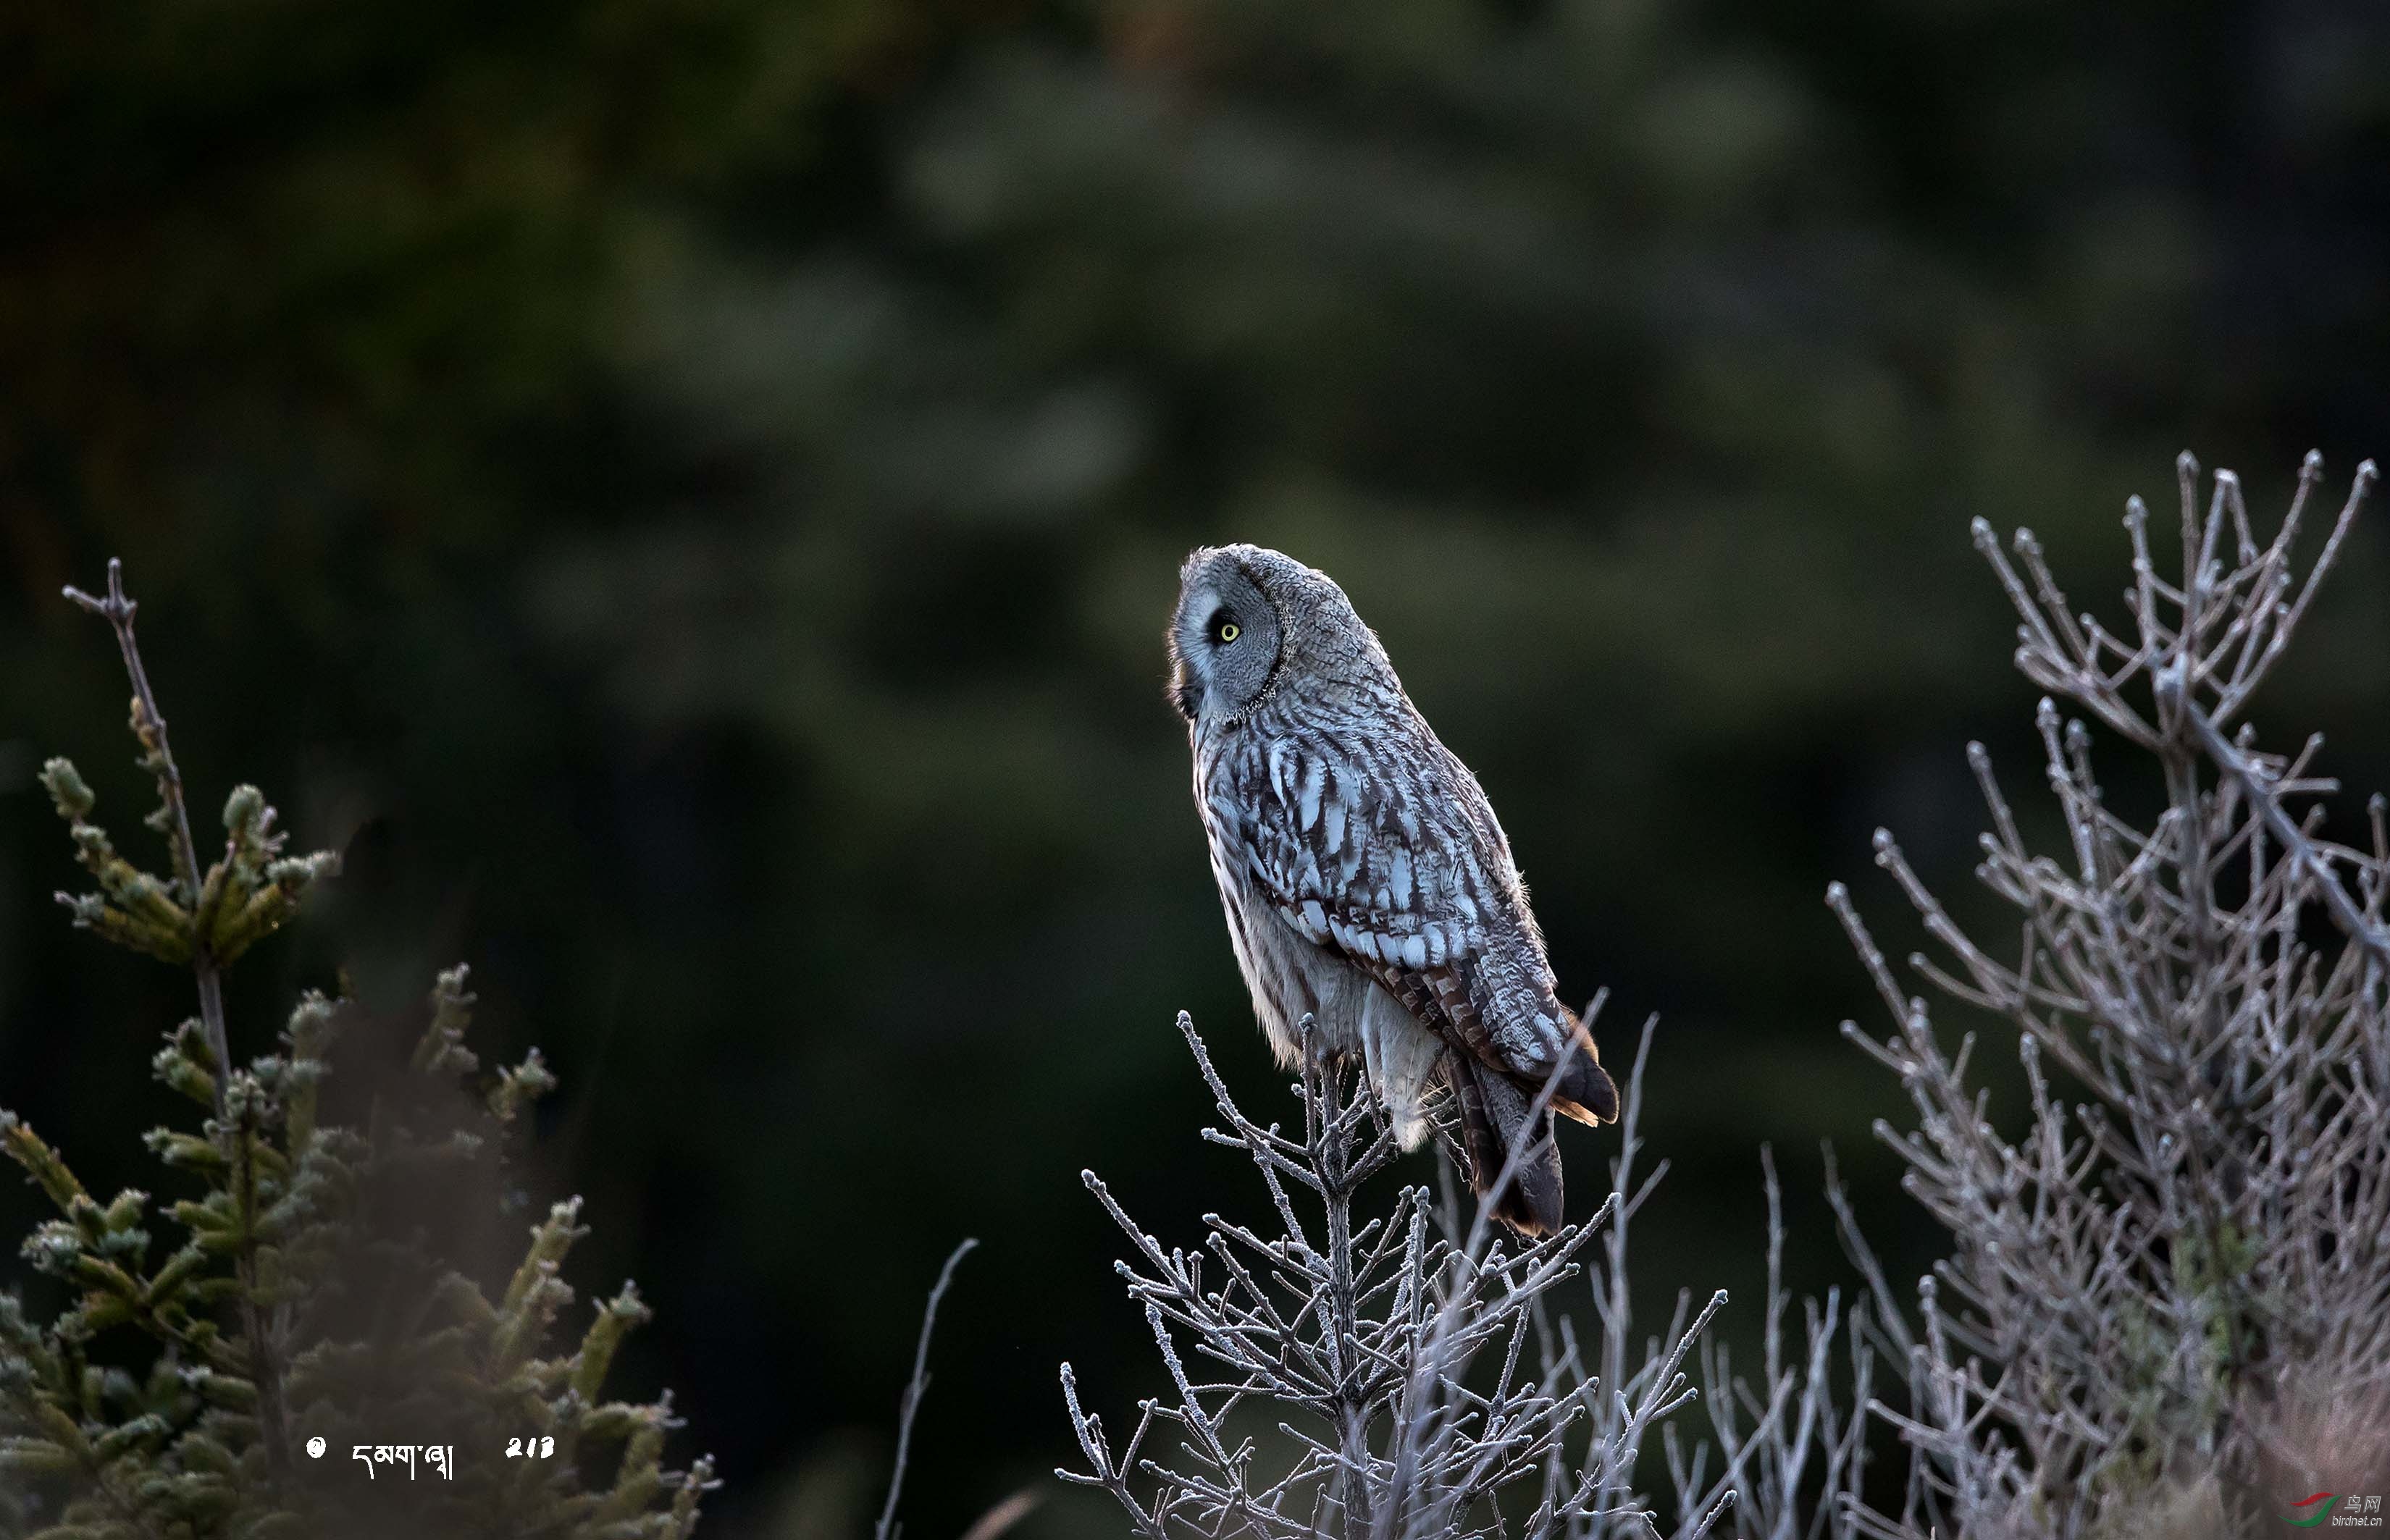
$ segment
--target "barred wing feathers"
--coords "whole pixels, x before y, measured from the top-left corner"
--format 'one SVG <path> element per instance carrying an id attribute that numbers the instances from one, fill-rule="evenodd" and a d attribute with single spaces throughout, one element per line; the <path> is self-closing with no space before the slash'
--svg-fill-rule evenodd
<path id="1" fill-rule="evenodd" d="M 1449 1046 L 1538 1090 L 1564 1054 L 1570 1062 L 1555 1091 L 1555 1108 L 1585 1123 L 1615 1118 L 1615 1092 L 1576 1020 L 1561 1004 L 1506 839 L 1473 775 L 1419 723 L 1415 738 L 1361 743 L 1322 736 L 1277 738 L 1246 764 L 1253 781 L 1236 801 L 1251 878 L 1299 933 L 1369 974 Z"/>

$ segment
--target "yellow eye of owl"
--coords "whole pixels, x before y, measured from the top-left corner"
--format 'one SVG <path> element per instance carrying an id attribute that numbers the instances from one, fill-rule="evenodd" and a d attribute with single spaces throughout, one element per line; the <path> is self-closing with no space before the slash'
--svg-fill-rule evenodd
<path id="1" fill-rule="evenodd" d="M 1240 634 L 1240 628 L 1233 622 L 1222 621 L 1215 629 L 1215 635 L 1218 642 L 1224 645 L 1234 642 Z"/>

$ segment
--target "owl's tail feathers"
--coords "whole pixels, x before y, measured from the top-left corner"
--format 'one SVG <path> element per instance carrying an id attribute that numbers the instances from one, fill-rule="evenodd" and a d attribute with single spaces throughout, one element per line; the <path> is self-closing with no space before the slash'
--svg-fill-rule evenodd
<path id="1" fill-rule="evenodd" d="M 1462 1144 L 1472 1190 L 1509 1226 L 1528 1237 L 1546 1234 L 1560 1227 L 1563 1213 L 1561 1170 L 1549 1110 L 1536 1111 L 1533 1096 L 1504 1074 L 1461 1053 L 1446 1056 L 1446 1069 L 1460 1115 Z"/>
<path id="2" fill-rule="evenodd" d="M 1600 1062 L 1588 1025 L 1602 1001 L 1599 995 L 1581 1019 L 1568 1014 L 1567 1026 L 1573 1043 L 1567 1062 L 1555 1085 L 1551 1102 L 1552 1109 L 1578 1123 L 1592 1125 L 1615 1122 L 1620 1114 L 1616 1089 Z"/>

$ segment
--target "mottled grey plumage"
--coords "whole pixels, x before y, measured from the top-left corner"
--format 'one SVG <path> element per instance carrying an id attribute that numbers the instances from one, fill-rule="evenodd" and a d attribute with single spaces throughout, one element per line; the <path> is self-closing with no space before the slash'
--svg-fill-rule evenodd
<path id="1" fill-rule="evenodd" d="M 1562 1006 L 1510 846 L 1472 773 L 1444 747 L 1409 700 L 1380 644 L 1330 578 L 1276 551 L 1242 545 L 1196 550 L 1187 561 L 1170 635 L 1173 699 L 1190 725 L 1195 792 L 1236 952 L 1262 1022 L 1282 1063 L 1300 1056 L 1299 1021 L 1308 1013 L 1328 1050 L 1359 1055 L 1407 1149 L 1431 1129 L 1427 1102 L 1439 1089 L 1453 1097 L 1473 1187 L 1485 1195 L 1515 1141 L 1526 1150 L 1496 1211 L 1522 1230 L 1545 1231 L 1560 1224 L 1562 1185 L 1548 1110 L 1528 1126 L 1534 1099 L 1558 1071 L 1551 1108 L 1587 1123 L 1616 1117 L 1615 1092 L 1577 1018 Z"/>

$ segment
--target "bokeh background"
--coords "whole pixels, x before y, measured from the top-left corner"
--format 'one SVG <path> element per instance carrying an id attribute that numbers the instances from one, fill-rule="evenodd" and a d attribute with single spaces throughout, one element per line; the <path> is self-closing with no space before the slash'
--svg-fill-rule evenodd
<path id="1" fill-rule="evenodd" d="M 130 1137 L 167 1106 L 138 1072 L 188 987 L 71 932 L 47 894 L 78 878 L 32 774 L 45 754 L 74 754 L 129 837 L 143 799 L 106 633 L 56 596 L 126 558 L 156 678 L 201 809 L 252 778 L 349 871 L 320 919 L 234 978 L 235 1037 L 264 1042 L 295 990 L 346 966 L 376 1002 L 404 1006 L 451 959 L 474 964 L 488 1049 L 545 1048 L 565 1084 L 526 1171 L 539 1191 L 585 1191 L 597 1226 L 573 1272 L 586 1292 L 635 1276 L 660 1310 L 627 1370 L 669 1385 L 730 1479 L 708 1532 L 756 1540 L 859 1534 L 875 1505 L 923 1291 L 956 1239 L 978 1235 L 942 1323 L 906 1508 L 911 1534 L 946 1535 L 1068 1455 L 1057 1360 L 1115 1413 L 1161 1381 L 1078 1172 L 1092 1165 L 1166 1238 L 1253 1197 L 1232 1158 L 1196 1140 L 1206 1108 L 1171 1020 L 1190 1008 L 1245 1095 L 1278 1097 L 1226 944 L 1162 678 L 1161 629 L 1187 547 L 1238 537 L 1279 545 L 1337 575 L 1509 826 L 1571 995 L 1611 987 L 1610 1058 L 1659 1011 L 1648 1132 L 1673 1171 L 1639 1230 L 1639 1294 L 1729 1287 L 1742 1335 L 1761 1265 L 1758 1146 L 1778 1149 L 1805 1289 L 1844 1276 L 1814 1192 L 1830 1138 L 1899 1276 L 1934 1254 L 1868 1129 L 1899 1097 L 1834 1029 L 1873 1004 L 1819 897 L 1844 876 L 1900 950 L 1914 938 L 1867 844 L 1888 823 L 1937 882 L 1963 890 L 1979 820 L 1960 746 L 1985 738 L 2024 798 L 2039 780 L 2001 600 L 1966 538 L 1972 517 L 2037 528 L 2063 578 L 2114 620 L 2128 492 L 2169 513 L 2178 449 L 2239 467 L 2269 521 L 2311 445 L 2342 475 L 2390 439 L 2390 17 L 2365 0 L 2080 6 L 2062 0 L 1877 0 L 1822 9 L 1723 0 L 1135 0 L 970 6 L 944 0 L 101 0 L 0 11 L 0 1090 L 102 1185 L 158 1180 Z M 2390 787 L 2390 541 L 2366 527 L 2260 724 L 2276 744 L 2318 726 L 2352 787 Z M 1571 1132 L 1572 1206 L 1596 1201 L 1610 1136 Z M 1106 1513 L 1058 1495 L 1021 1534 L 1109 1534 Z"/>

